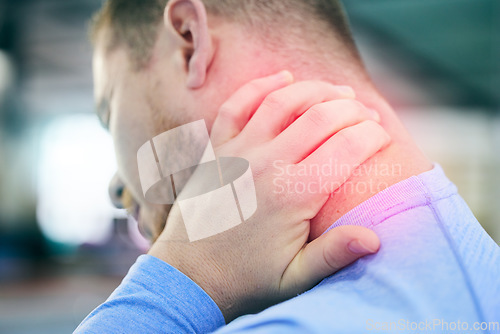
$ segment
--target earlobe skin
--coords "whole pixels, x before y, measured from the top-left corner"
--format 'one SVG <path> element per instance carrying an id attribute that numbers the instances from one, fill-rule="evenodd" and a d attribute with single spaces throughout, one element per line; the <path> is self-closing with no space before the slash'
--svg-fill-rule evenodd
<path id="1" fill-rule="evenodd" d="M 186 84 L 189 89 L 197 89 L 201 87 L 205 84 L 207 73 L 213 54 L 211 39 L 208 29 L 208 23 L 206 10 L 204 4 L 199 0 L 171 0 L 166 7 L 164 17 L 164 23 L 169 32 L 175 35 L 175 40 L 181 41 L 176 45 L 185 56 L 187 76 Z"/>

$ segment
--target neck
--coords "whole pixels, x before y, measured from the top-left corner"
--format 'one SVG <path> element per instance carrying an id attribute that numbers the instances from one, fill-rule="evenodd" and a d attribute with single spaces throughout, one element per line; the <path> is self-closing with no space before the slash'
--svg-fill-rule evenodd
<path id="1" fill-rule="evenodd" d="M 276 69 L 290 69 L 294 75 L 297 81 L 314 79 L 326 81 L 338 85 L 349 85 L 355 90 L 358 100 L 369 108 L 377 111 L 381 117 L 381 124 L 391 137 L 392 141 L 390 145 L 359 166 L 354 175 L 333 194 L 316 217 L 311 220 L 310 240 L 318 237 L 338 219 L 357 206 L 383 190 L 410 177 L 423 173 L 432 169 L 433 165 L 419 149 L 401 122 L 392 108 L 374 87 L 364 69 L 358 64 L 345 59 L 327 62 L 320 60 L 309 67 L 294 67 L 293 63 L 285 62 L 285 67 L 282 62 Z"/>
<path id="2" fill-rule="evenodd" d="M 232 54 L 233 58 L 220 58 L 221 73 L 240 73 L 241 77 L 233 85 L 239 87 L 249 80 L 271 74 L 285 69 L 289 70 L 294 74 L 296 81 L 309 80 L 322 80 L 338 85 L 349 85 L 355 90 L 358 100 L 366 106 L 379 112 L 381 119 L 381 124 L 392 138 L 391 144 L 360 166 L 355 175 L 350 178 L 340 189 L 331 196 L 323 208 L 311 222 L 310 239 L 317 238 L 337 220 L 349 211 L 384 189 L 408 178 L 432 169 L 432 164 L 417 147 L 391 107 L 372 85 L 368 76 L 360 64 L 344 54 L 325 48 L 320 52 L 315 53 L 309 52 L 305 54 L 298 53 L 296 58 L 292 52 L 285 56 L 266 50 L 265 46 L 253 47 L 248 43 L 241 43 L 240 47 L 236 47 L 234 42 L 230 44 L 219 42 L 219 48 L 232 50 L 221 54 Z"/>
<path id="3" fill-rule="evenodd" d="M 337 220 L 345 214 L 363 202 L 385 189 L 408 178 L 433 169 L 432 163 L 427 159 L 414 142 L 390 106 L 374 91 L 357 89 L 358 99 L 370 108 L 378 111 L 381 116 L 381 124 L 391 137 L 392 141 L 388 147 L 379 152 L 360 166 L 351 178 L 338 189 L 329 199 L 323 208 L 311 222 L 310 240 L 317 238 Z"/>
<path id="4" fill-rule="evenodd" d="M 341 66 L 337 63 L 330 63 L 330 66 L 322 66 L 316 69 L 312 68 L 304 69 L 289 67 L 281 65 L 280 69 L 291 69 L 297 81 L 313 79 L 327 81 L 337 85 L 349 85 L 355 90 L 358 100 L 368 107 L 379 112 L 381 119 L 381 124 L 391 137 L 392 141 L 390 145 L 359 166 L 354 175 L 333 194 L 316 217 L 311 220 L 310 240 L 317 238 L 337 220 L 352 209 L 388 187 L 414 176 L 433 169 L 433 165 L 420 150 L 407 131 L 392 108 L 373 86 L 364 71 L 355 66 L 346 71 L 346 66 Z"/>

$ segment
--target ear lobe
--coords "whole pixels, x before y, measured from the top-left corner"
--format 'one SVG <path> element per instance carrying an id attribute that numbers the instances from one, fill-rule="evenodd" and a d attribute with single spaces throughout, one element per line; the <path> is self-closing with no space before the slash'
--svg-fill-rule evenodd
<path id="1" fill-rule="evenodd" d="M 187 80 L 187 86 L 192 89 L 200 88 L 205 82 L 208 68 L 212 58 L 213 52 L 211 40 L 208 30 L 208 26 L 206 10 L 203 4 L 200 0 L 171 0 L 168 4 L 165 11 L 164 20 L 167 27 L 175 36 L 179 43 L 179 47 L 183 55 L 186 62 Z"/>

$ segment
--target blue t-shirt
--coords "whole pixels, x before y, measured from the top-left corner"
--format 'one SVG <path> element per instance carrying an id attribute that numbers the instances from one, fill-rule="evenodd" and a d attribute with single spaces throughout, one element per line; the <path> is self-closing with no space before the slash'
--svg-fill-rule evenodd
<path id="1" fill-rule="evenodd" d="M 360 225 L 373 229 L 382 240 L 379 253 L 361 259 L 334 275 L 325 279 L 313 289 L 255 315 L 244 316 L 226 325 L 219 309 L 206 293 L 187 277 L 161 260 L 151 256 L 141 256 L 130 270 L 126 278 L 109 299 L 90 314 L 77 329 L 77 333 L 197 333 L 218 331 L 218 333 L 463 333 L 500 333 L 500 249 L 482 228 L 457 192 L 456 188 L 445 176 L 441 168 L 437 165 L 433 170 L 408 179 L 385 190 L 358 206 L 333 224 L 331 228 L 343 225 Z"/>

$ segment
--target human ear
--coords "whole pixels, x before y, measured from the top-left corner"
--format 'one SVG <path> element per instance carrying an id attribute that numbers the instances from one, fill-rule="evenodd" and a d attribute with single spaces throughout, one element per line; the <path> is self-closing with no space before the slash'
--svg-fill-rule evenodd
<path id="1" fill-rule="evenodd" d="M 213 56 L 213 50 L 210 35 L 208 29 L 206 8 L 200 0 L 171 0 L 168 4 L 165 10 L 164 23 L 168 30 L 174 37 L 177 42 L 176 45 L 182 53 L 187 73 L 187 86 L 192 89 L 200 88 L 205 82 L 208 68 Z"/>

